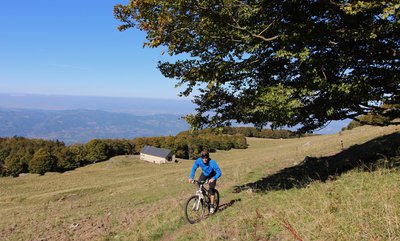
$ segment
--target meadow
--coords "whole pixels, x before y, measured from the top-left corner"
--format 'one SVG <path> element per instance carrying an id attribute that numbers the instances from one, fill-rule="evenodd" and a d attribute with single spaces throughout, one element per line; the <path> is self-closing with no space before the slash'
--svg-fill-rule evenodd
<path id="1" fill-rule="evenodd" d="M 31 174 L 17 178 L 5 177 L 0 179 L 0 240 L 400 240 L 400 172 L 396 160 L 392 163 L 380 161 L 378 166 L 360 163 L 356 165 L 360 159 L 369 157 L 366 153 L 388 159 L 386 153 L 376 154 L 375 148 L 383 148 L 400 141 L 400 126 L 374 127 L 364 126 L 335 134 L 288 139 L 266 139 L 248 138 L 249 148 L 242 150 L 218 151 L 210 155 L 221 166 L 222 176 L 216 185 L 221 194 L 220 212 L 192 226 L 183 218 L 183 207 L 185 200 L 195 192 L 195 186 L 188 183 L 188 177 L 193 161 L 179 159 L 179 163 L 160 165 L 141 162 L 137 156 L 119 156 L 106 161 L 63 173 L 47 173 L 42 176 Z"/>

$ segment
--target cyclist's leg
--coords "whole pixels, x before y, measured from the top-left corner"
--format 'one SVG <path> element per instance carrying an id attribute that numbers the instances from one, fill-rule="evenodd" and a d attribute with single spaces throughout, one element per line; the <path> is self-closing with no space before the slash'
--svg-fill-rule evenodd
<path id="1" fill-rule="evenodd" d="M 209 187 L 210 201 L 211 205 L 214 205 L 215 194 L 215 190 L 216 182 L 218 181 L 214 180 L 216 181 L 209 183 Z"/>
<path id="2" fill-rule="evenodd" d="M 214 182 L 209 183 L 209 191 L 208 189 L 210 196 L 210 201 L 213 206 L 214 202 L 214 196 L 215 192 L 216 180 L 212 181 Z M 210 179 L 216 175 L 215 171 L 213 170 L 208 177 Z"/>

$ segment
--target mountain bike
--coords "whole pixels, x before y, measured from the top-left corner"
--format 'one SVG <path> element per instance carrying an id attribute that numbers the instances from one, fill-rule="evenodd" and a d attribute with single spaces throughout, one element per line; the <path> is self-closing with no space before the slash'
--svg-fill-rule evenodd
<path id="1" fill-rule="evenodd" d="M 185 216 L 189 223 L 193 224 L 210 215 L 210 196 L 208 190 L 204 186 L 204 184 L 208 183 L 208 180 L 200 182 L 194 180 L 193 183 L 198 184 L 200 188 L 196 191 L 196 195 L 191 196 L 186 202 L 184 209 Z M 218 190 L 214 189 L 215 190 L 214 207 L 214 213 L 218 211 L 220 198 Z"/>

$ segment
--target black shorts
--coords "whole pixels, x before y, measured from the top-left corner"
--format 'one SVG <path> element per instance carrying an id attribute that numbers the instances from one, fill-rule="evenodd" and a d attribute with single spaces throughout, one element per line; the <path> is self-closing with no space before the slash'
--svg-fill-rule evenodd
<path id="1" fill-rule="evenodd" d="M 204 181 L 207 179 L 210 179 L 216 175 L 215 171 L 212 171 L 210 175 L 209 176 L 205 176 L 202 172 L 198 180 L 199 182 Z M 211 195 L 214 195 L 214 191 L 216 184 L 216 179 L 214 182 L 210 183 L 209 184 L 209 191 Z"/>

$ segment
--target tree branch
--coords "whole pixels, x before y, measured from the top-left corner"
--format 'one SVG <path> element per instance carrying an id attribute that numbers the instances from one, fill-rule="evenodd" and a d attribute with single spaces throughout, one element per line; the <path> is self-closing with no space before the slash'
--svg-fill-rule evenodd
<path id="1" fill-rule="evenodd" d="M 228 24 L 228 26 L 230 26 L 236 29 L 240 30 L 245 31 L 251 35 L 252 36 L 260 39 L 264 41 L 269 42 L 274 40 L 280 37 L 280 35 L 278 35 L 271 37 L 267 38 L 259 34 L 255 34 L 250 31 L 246 28 L 242 27 L 241 26 L 237 24 L 236 26 L 231 24 Z M 264 31 L 263 29 L 262 33 Z"/>
<path id="2" fill-rule="evenodd" d="M 270 28 L 275 22 L 275 20 L 270 23 L 265 29 L 260 32 L 261 33 L 256 34 L 252 32 L 246 28 L 241 26 L 232 13 L 229 8 L 226 8 L 226 10 L 230 13 L 230 17 L 231 15 L 233 22 L 237 25 L 233 25 L 228 23 L 228 26 L 232 27 L 239 30 L 245 31 L 255 38 L 258 38 L 264 41 L 269 42 L 279 38 L 280 35 L 278 35 L 271 37 L 267 38 L 261 35 Z M 243 4 L 247 7 L 252 9 L 253 10 L 250 6 L 240 1 L 241 4 Z"/>
<path id="3" fill-rule="evenodd" d="M 261 31 L 258 35 L 261 35 L 271 27 L 275 22 L 275 20 L 271 22 L 265 29 Z"/>

